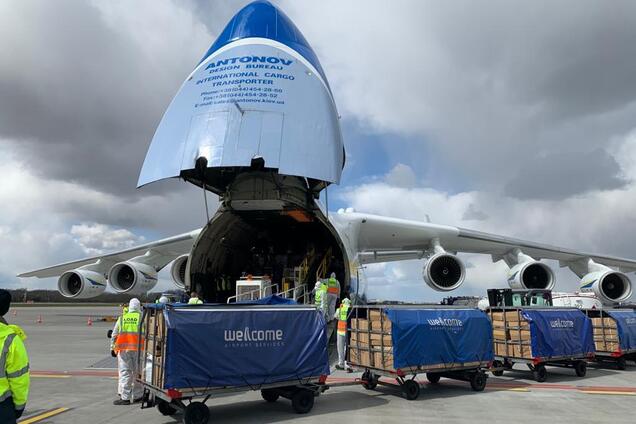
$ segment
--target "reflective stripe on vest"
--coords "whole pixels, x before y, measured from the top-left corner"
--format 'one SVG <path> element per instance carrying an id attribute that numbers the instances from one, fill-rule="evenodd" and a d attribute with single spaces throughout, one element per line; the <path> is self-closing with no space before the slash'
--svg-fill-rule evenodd
<path id="1" fill-rule="evenodd" d="M 340 335 L 346 335 L 347 325 L 347 318 L 349 306 L 347 305 L 341 305 L 339 309 L 339 312 L 337 328 L 337 334 Z"/>
<path id="2" fill-rule="evenodd" d="M 138 349 L 139 341 L 139 336 L 140 312 L 131 312 L 122 315 L 120 319 L 120 332 L 117 337 L 115 345 L 115 350 L 120 351 L 135 351 Z"/>
<path id="3" fill-rule="evenodd" d="M 0 402 L 12 397 L 15 409 L 24 408 L 28 394 L 29 386 L 29 365 L 26 351 L 20 342 L 21 349 L 17 345 L 13 346 L 13 355 L 12 357 L 13 363 L 7 363 L 9 353 L 15 340 L 20 337 L 15 333 L 4 334 L 7 336 L 0 339 L 0 345 L 2 348 L 0 352 Z M 18 370 L 14 367 L 22 365 Z M 9 369 L 13 370 L 10 372 L 6 371 Z"/>
<path id="4" fill-rule="evenodd" d="M 337 280 L 334 278 L 330 278 L 327 283 L 327 292 L 331 294 L 339 294 L 339 289 Z"/>
<path id="5" fill-rule="evenodd" d="M 318 289 L 315 294 L 315 305 L 317 306 L 321 306 L 323 292 L 322 289 Z"/>

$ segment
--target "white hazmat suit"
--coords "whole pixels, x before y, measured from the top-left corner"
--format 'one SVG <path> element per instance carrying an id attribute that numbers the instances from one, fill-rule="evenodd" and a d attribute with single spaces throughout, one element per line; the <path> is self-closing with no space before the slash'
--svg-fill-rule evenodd
<path id="1" fill-rule="evenodd" d="M 138 368 L 137 358 L 138 352 L 135 350 L 122 350 L 117 353 L 118 365 L 118 389 L 122 402 L 115 401 L 116 404 L 125 404 L 125 402 L 131 403 L 141 398 L 142 394 L 142 387 L 134 382 L 136 377 Z M 121 317 L 119 318 L 113 330 L 111 341 L 111 349 L 115 349 L 118 337 L 121 332 Z M 134 298 L 129 301 L 128 313 L 135 312 L 141 313 L 141 305 L 138 299 Z"/>

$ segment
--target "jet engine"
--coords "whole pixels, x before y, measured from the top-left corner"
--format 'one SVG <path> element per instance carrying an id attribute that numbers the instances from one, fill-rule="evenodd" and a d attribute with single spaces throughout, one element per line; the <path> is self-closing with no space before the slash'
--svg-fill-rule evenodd
<path id="1" fill-rule="evenodd" d="M 125 293 L 133 295 L 143 294 L 154 288 L 158 281 L 156 269 L 148 264 L 127 261 L 115 264 L 110 270 L 108 276 L 108 280 L 113 290 L 119 293 Z"/>
<path id="2" fill-rule="evenodd" d="M 605 270 L 593 272 L 584 275 L 581 281 L 580 290 L 583 292 L 592 292 L 605 304 L 610 304 L 628 299 L 632 293 L 632 285 L 630 279 L 623 273 L 609 269 Z"/>
<path id="3" fill-rule="evenodd" d="M 179 289 L 185 289 L 186 269 L 189 256 L 188 254 L 177 257 L 173 262 L 171 266 L 171 271 L 170 271 L 173 282 Z"/>
<path id="4" fill-rule="evenodd" d="M 555 278 L 552 269 L 543 263 L 536 261 L 525 262 L 519 263 L 510 269 L 508 275 L 508 284 L 513 289 L 542 289 L 551 290 L 555 284 Z"/>
<path id="5" fill-rule="evenodd" d="M 58 278 L 58 290 L 64 297 L 80 299 L 91 298 L 98 296 L 104 292 L 107 286 L 105 277 L 100 273 L 84 269 L 76 269 L 71 271 L 67 271 Z"/>
<path id="6" fill-rule="evenodd" d="M 423 276 L 424 280 L 428 286 L 437 291 L 451 291 L 462 285 L 465 277 L 465 267 L 462 261 L 454 255 L 444 251 L 440 251 L 429 258 L 425 263 L 423 269 Z"/>

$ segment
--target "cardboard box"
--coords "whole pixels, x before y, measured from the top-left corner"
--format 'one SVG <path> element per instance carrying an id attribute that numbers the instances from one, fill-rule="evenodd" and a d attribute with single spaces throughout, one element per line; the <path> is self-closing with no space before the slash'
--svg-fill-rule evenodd
<path id="1" fill-rule="evenodd" d="M 370 344 L 370 338 L 368 333 L 363 332 L 351 331 L 350 336 L 350 345 L 355 346 L 356 342 L 368 345 Z"/>
<path id="2" fill-rule="evenodd" d="M 593 331 L 594 335 L 604 335 L 602 334 L 611 335 L 618 335 L 618 329 L 616 328 L 610 328 L 608 327 L 604 328 L 598 327 L 594 327 Z"/>
<path id="3" fill-rule="evenodd" d="M 392 337 L 389 333 L 389 335 L 375 334 L 372 333 L 370 336 L 371 344 L 376 345 L 383 346 L 381 345 L 388 346 L 392 346 Z"/>
<path id="4" fill-rule="evenodd" d="M 506 349 L 506 344 L 499 342 L 494 344 L 495 355 L 500 356 L 509 357 L 526 358 L 530 358 L 532 357 L 530 345 L 521 345 L 523 344 L 509 342 Z"/>
<path id="5" fill-rule="evenodd" d="M 612 328 L 616 328 L 616 323 L 614 319 L 610 317 L 603 317 L 605 318 L 598 317 L 594 317 L 596 318 L 591 318 L 593 326 L 596 327 L 601 327 L 603 326 Z"/>
<path id="6" fill-rule="evenodd" d="M 354 349 L 350 349 L 349 362 L 358 365 L 371 367 L 371 359 L 370 361 L 371 354 L 369 351 L 360 349 L 361 350 Z"/>
<path id="7" fill-rule="evenodd" d="M 388 320 L 388 317 L 383 313 L 381 309 L 369 309 L 368 312 L 368 319 L 372 321 Z"/>
<path id="8" fill-rule="evenodd" d="M 386 320 L 382 322 L 380 321 L 371 321 L 371 330 L 386 333 L 390 333 L 391 331 L 391 322 L 387 320 Z"/>
<path id="9" fill-rule="evenodd" d="M 614 352 L 618 351 L 620 347 L 619 343 L 615 343 L 607 342 L 607 343 L 600 341 L 596 341 L 595 343 L 595 347 L 597 352 Z"/>
<path id="10" fill-rule="evenodd" d="M 510 338 L 510 340 L 518 340 L 529 341 L 531 338 L 531 332 L 528 330 L 518 329 L 516 330 L 509 330 Z"/>
<path id="11" fill-rule="evenodd" d="M 366 330 L 364 331 L 370 330 L 369 320 L 363 319 L 357 318 L 359 319 L 352 319 L 351 322 L 351 328 L 361 330 Z"/>
<path id="12" fill-rule="evenodd" d="M 594 337 L 594 341 L 601 341 L 618 343 L 619 342 L 618 335 L 596 335 L 595 333 Z"/>
<path id="13" fill-rule="evenodd" d="M 374 352 L 373 355 L 374 363 L 373 367 L 388 370 L 394 370 L 393 354 L 388 352 L 384 352 L 380 351 L 381 352 Z"/>
<path id="14" fill-rule="evenodd" d="M 497 312 L 493 312 L 491 313 L 492 321 L 517 321 L 517 323 L 520 319 L 519 318 L 521 312 L 518 310 L 513 310 L 515 311 Z M 504 319 L 504 313 L 505 315 L 505 320 Z"/>
<path id="15" fill-rule="evenodd" d="M 499 328 L 493 328 L 493 339 L 498 340 L 507 340 L 510 338 L 508 330 L 503 329 Z"/>

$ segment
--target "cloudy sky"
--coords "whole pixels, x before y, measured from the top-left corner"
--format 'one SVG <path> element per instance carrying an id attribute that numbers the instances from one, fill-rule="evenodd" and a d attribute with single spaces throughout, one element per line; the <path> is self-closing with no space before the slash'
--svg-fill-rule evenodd
<path id="1" fill-rule="evenodd" d="M 584 250 L 636 258 L 636 3 L 629 1 L 454 1 L 282 1 L 276 2 L 299 27 L 319 55 L 341 113 L 348 163 L 341 186 L 330 188 L 330 206 L 421 220 L 428 214 L 433 222 L 455 225 Z M 205 217 L 200 191 L 182 182 L 170 181 L 135 190 L 136 180 L 150 138 L 172 96 L 229 19 L 246 1 L 47 1 L 4 0 L 0 8 L 0 287 L 53 285 L 54 281 L 20 280 L 14 277 L 17 272 L 128 246 L 200 227 Z M 440 296 L 423 286 L 420 261 L 369 267 L 364 271 L 371 280 L 370 296 L 386 298 L 435 299 Z M 485 257 L 468 256 L 468 279 L 458 294 L 481 294 L 486 287 L 504 287 L 506 267 Z M 558 270 L 558 289 L 574 290 L 577 280 L 568 270 Z"/>

